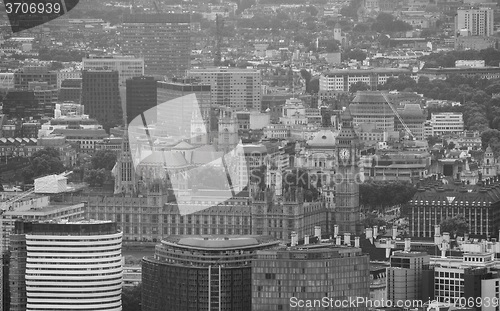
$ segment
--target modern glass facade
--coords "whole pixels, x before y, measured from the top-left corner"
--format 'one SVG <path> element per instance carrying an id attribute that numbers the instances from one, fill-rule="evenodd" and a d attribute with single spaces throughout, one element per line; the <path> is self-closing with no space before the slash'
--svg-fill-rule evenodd
<path id="1" fill-rule="evenodd" d="M 174 310 L 197 311 L 251 311 L 251 262 L 255 257 L 255 251 L 276 247 L 279 242 L 270 237 L 250 236 L 170 236 L 157 245 L 154 257 L 143 258 L 142 271 L 142 311 Z"/>
<path id="2" fill-rule="evenodd" d="M 287 249 L 259 251 L 256 258 L 252 263 L 252 310 L 257 311 L 284 310 L 310 310 L 306 308 L 294 307 L 292 299 L 314 302 L 320 301 L 326 297 L 335 301 L 342 301 L 359 297 L 369 297 L 370 278 L 369 259 L 368 255 L 361 253 L 361 249 L 357 248 L 336 246 L 329 244 L 311 244 Z M 367 310 L 363 304 L 355 307 L 337 308 L 339 310 Z M 314 308 L 320 310 L 325 306 Z"/>

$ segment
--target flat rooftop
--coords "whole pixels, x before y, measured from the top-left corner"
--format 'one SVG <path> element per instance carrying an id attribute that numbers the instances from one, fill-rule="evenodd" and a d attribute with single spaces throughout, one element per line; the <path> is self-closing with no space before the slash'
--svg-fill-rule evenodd
<path id="1" fill-rule="evenodd" d="M 162 239 L 162 244 L 167 245 L 176 245 L 182 247 L 207 250 L 208 249 L 216 250 L 217 249 L 239 249 L 252 247 L 265 244 L 279 244 L 279 241 L 269 236 L 258 236 L 249 235 L 245 236 L 227 235 L 201 235 L 197 236 L 170 236 L 163 240 Z"/>

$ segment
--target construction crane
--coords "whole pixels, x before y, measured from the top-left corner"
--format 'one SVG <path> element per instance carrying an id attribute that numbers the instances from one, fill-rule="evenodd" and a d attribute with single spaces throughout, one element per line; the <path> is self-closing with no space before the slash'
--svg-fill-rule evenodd
<path id="1" fill-rule="evenodd" d="M 221 64 L 221 55 L 222 35 L 222 31 L 224 26 L 224 22 L 220 14 L 216 14 L 216 29 L 215 50 L 214 65 L 216 66 L 220 66 Z"/>
<path id="2" fill-rule="evenodd" d="M 155 9 L 158 14 L 164 13 L 163 12 L 158 2 L 159 1 L 153 0 L 153 4 Z"/>
<path id="3" fill-rule="evenodd" d="M 386 102 L 393 112 L 400 122 L 407 133 L 412 139 L 412 140 L 416 140 L 416 138 L 413 134 L 409 128 L 403 120 L 400 115 L 397 111 L 393 106 L 388 98 L 386 93 L 382 92 L 381 94 L 382 94 Z"/>
<path id="4" fill-rule="evenodd" d="M 12 206 L 11 205 L 16 202 L 30 195 L 35 192 L 35 188 L 33 186 L 33 188 L 27 191 L 23 192 L 18 195 L 16 195 L 6 201 L 0 203 L 0 213 L 11 209 Z"/>

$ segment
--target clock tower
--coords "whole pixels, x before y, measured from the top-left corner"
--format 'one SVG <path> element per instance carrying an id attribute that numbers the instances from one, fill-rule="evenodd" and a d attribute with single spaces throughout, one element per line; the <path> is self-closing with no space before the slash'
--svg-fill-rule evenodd
<path id="1" fill-rule="evenodd" d="M 359 235 L 361 232 L 359 198 L 359 181 L 357 178 L 359 172 L 358 161 L 359 161 L 358 138 L 354 130 L 353 121 L 352 117 L 349 111 L 349 106 L 341 116 L 342 127 L 336 139 L 337 155 L 338 165 L 337 172 L 335 198 L 335 221 L 339 228 L 339 234 L 348 233 Z"/>

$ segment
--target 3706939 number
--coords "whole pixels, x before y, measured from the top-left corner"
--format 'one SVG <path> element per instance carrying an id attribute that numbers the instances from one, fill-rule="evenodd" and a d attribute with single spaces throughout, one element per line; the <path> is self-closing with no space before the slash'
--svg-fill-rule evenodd
<path id="1" fill-rule="evenodd" d="M 53 3 L 49 2 L 45 3 L 23 2 L 12 2 L 14 3 L 7 2 L 5 4 L 6 8 L 6 12 L 9 14 L 51 14 L 57 14 L 61 13 L 62 9 L 61 4 L 57 2 Z"/>

